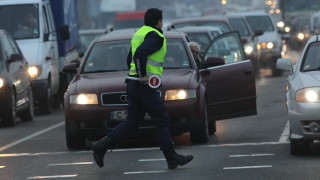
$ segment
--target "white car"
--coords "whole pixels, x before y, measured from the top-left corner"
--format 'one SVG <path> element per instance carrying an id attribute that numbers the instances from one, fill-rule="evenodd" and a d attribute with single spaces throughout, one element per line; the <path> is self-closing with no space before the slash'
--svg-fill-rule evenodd
<path id="1" fill-rule="evenodd" d="M 277 69 L 286 70 L 290 72 L 286 92 L 286 98 L 290 127 L 290 134 L 291 154 L 300 154 L 307 153 L 310 149 L 310 144 L 315 140 L 320 140 L 320 50 L 320 35 L 315 35 L 307 43 L 297 64 L 293 67 L 290 59 L 277 59 Z"/>

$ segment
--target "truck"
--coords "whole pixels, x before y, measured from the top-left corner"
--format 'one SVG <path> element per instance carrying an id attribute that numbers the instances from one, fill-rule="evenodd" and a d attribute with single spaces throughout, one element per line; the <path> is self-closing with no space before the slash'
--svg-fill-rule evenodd
<path id="1" fill-rule="evenodd" d="M 0 29 L 4 29 L 11 34 L 18 44 L 28 63 L 28 72 L 32 79 L 32 89 L 34 96 L 34 104 L 39 107 L 40 114 L 50 114 L 53 106 L 60 106 L 62 102 L 64 92 L 66 91 L 70 77 L 62 72 L 62 68 L 67 64 L 78 59 L 78 47 L 79 41 L 77 17 L 77 1 L 75 0 L 14 0 L 0 0 Z"/>

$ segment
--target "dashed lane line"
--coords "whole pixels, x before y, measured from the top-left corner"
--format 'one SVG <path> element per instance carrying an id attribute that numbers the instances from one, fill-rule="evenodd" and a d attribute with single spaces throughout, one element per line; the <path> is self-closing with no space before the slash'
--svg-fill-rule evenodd
<path id="1" fill-rule="evenodd" d="M 71 175 L 60 175 L 46 176 L 37 176 L 29 177 L 26 179 L 45 179 L 60 178 L 64 178 L 77 177 L 78 175 L 79 174 L 75 174 Z"/>
<path id="2" fill-rule="evenodd" d="M 64 163 L 52 164 L 48 164 L 48 166 L 61 166 L 76 165 L 90 165 L 94 163 L 92 162 L 78 162 L 74 163 Z"/>
<path id="3" fill-rule="evenodd" d="M 288 120 L 283 131 L 279 139 L 279 142 L 289 142 L 290 130 L 290 125 Z"/>
<path id="4" fill-rule="evenodd" d="M 245 154 L 243 155 L 232 155 L 228 156 L 231 158 L 240 157 L 256 157 L 267 156 L 271 156 L 275 154 Z"/>
<path id="5" fill-rule="evenodd" d="M 225 167 L 222 169 L 227 170 L 243 169 L 249 169 L 264 168 L 270 168 L 273 166 L 271 165 L 262 165 L 260 166 L 247 166 L 233 167 Z"/>
<path id="6" fill-rule="evenodd" d="M 65 124 L 65 122 L 60 122 L 62 123 L 59 123 L 43 130 L 39 131 L 28 136 L 19 140 L 13 142 L 4 146 L 0 147 L 0 152 L 14 146 L 30 139 L 36 136 L 40 135 L 56 128 L 61 126 Z"/>
<path id="7" fill-rule="evenodd" d="M 141 171 L 129 172 L 125 172 L 122 174 L 127 175 L 142 174 L 149 174 L 162 173 L 169 172 L 169 170 L 160 170 L 158 171 Z"/>

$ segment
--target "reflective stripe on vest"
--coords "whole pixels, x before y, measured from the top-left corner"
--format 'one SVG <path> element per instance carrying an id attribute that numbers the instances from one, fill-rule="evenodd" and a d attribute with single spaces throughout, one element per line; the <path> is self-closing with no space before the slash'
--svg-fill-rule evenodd
<path id="1" fill-rule="evenodd" d="M 157 30 L 149 26 L 143 26 L 135 33 L 131 41 L 132 51 L 132 58 L 133 58 L 137 48 L 139 47 L 144 40 L 145 37 L 149 32 L 154 31 L 160 36 L 163 37 L 164 41 L 163 40 L 163 45 L 160 50 L 148 56 L 147 62 L 146 65 L 146 71 L 147 75 L 151 75 L 155 74 L 161 76 L 163 71 L 163 67 L 164 57 L 166 53 L 166 40 L 164 36 Z M 137 75 L 136 65 L 134 61 L 134 60 L 131 61 L 129 75 Z M 139 69 L 140 66 L 137 64 Z M 137 63 L 139 63 L 138 60 Z"/>

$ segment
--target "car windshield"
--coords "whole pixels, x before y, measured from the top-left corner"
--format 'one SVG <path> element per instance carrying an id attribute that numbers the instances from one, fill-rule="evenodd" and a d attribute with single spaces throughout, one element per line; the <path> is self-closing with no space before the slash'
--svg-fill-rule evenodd
<path id="1" fill-rule="evenodd" d="M 240 34 L 240 36 L 249 36 L 249 32 L 248 28 L 243 19 L 239 18 L 230 18 L 229 21 L 231 25 L 234 30 L 238 30 Z"/>
<path id="2" fill-rule="evenodd" d="M 320 70 L 320 53 L 319 49 L 320 47 L 320 43 L 318 42 L 314 43 L 312 43 L 309 47 L 306 54 L 305 58 L 303 62 L 302 69 L 302 71 L 306 72 L 307 71 Z"/>
<path id="3" fill-rule="evenodd" d="M 212 26 L 220 28 L 220 29 L 223 33 L 225 32 L 229 32 L 230 30 L 228 25 L 226 24 L 228 23 L 216 21 L 199 21 L 197 22 L 187 22 L 175 24 L 174 25 L 175 28 L 180 28 L 190 26 Z"/>
<path id="4" fill-rule="evenodd" d="M 0 29 L 4 29 L 10 33 L 13 37 L 15 39 L 25 39 L 38 38 L 39 36 L 39 24 L 38 5 L 36 4 L 28 4 L 26 5 L 16 5 L 4 6 L 0 6 L 0 17 L 4 17 L 5 18 L 0 18 Z"/>
<path id="5" fill-rule="evenodd" d="M 123 20 L 115 21 L 114 24 L 114 29 L 118 29 L 133 28 L 139 28 L 144 25 L 144 20 L 142 19 L 137 19 L 135 20 Z"/>
<path id="6" fill-rule="evenodd" d="M 194 41 L 200 44 L 201 46 L 201 52 L 204 52 L 208 47 L 210 42 L 211 42 L 210 38 L 207 33 L 203 32 L 205 33 L 192 33 L 191 32 L 187 33 L 187 34 L 190 41 Z"/>
<path id="7" fill-rule="evenodd" d="M 274 29 L 271 19 L 270 20 L 269 16 L 247 16 L 246 18 L 250 26 L 253 31 L 259 30 L 268 31 L 274 31 Z"/>
<path id="8" fill-rule="evenodd" d="M 131 46 L 129 39 L 124 41 L 119 41 L 99 42 L 95 43 L 89 54 L 88 58 L 86 60 L 82 73 L 108 72 L 109 71 L 128 71 L 127 62 L 127 56 Z M 183 43 L 181 39 L 167 39 L 167 52 L 164 61 L 164 69 L 181 69 L 190 68 L 190 63 Z"/>

